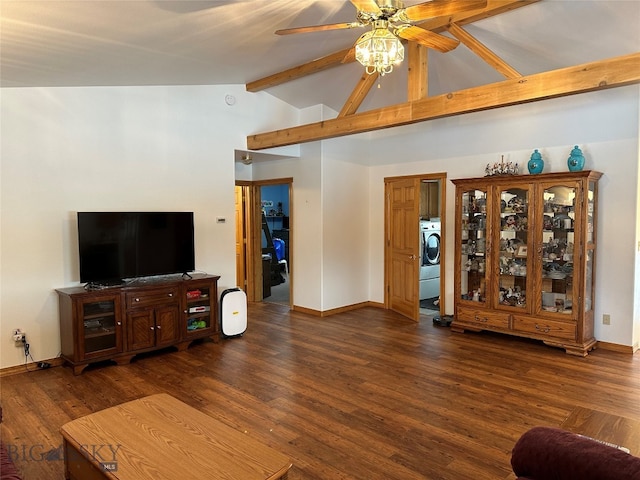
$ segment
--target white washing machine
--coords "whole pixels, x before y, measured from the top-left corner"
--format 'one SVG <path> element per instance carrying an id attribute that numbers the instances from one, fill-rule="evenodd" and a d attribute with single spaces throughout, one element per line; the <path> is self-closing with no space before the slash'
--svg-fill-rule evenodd
<path id="1" fill-rule="evenodd" d="M 438 221 L 432 221 L 420 220 L 420 266 L 419 289 L 421 300 L 440 296 L 440 264 L 441 242 L 441 223 Z"/>

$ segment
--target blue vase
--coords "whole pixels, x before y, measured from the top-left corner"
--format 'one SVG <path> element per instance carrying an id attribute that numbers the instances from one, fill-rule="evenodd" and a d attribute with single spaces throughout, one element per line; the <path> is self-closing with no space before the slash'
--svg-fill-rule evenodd
<path id="1" fill-rule="evenodd" d="M 543 171 L 544 167 L 544 162 L 541 155 L 537 149 L 535 149 L 531 156 L 527 166 L 530 174 L 539 174 Z"/>
<path id="2" fill-rule="evenodd" d="M 576 145 L 571 152 L 567 162 L 569 170 L 573 172 L 580 171 L 584 168 L 585 159 L 580 148 Z"/>

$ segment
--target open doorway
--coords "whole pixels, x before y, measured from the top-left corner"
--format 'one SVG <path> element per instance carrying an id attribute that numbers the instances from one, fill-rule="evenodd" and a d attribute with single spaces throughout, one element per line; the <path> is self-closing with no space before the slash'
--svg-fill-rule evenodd
<path id="1" fill-rule="evenodd" d="M 441 314 L 441 264 L 442 254 L 441 183 L 440 179 L 427 178 L 420 181 L 420 205 L 419 234 L 420 238 L 419 249 L 419 286 L 420 314 L 433 316 Z"/>
<path id="2" fill-rule="evenodd" d="M 446 173 L 427 174 L 385 178 L 385 307 L 417 322 L 423 314 L 420 304 L 420 299 L 431 299 L 432 304 L 428 310 L 424 308 L 424 315 L 436 316 L 443 311 L 445 276 L 445 269 L 439 267 L 445 259 L 445 243 L 444 239 L 445 225 Z M 428 222 L 428 233 L 422 233 L 423 222 Z"/>
<path id="3" fill-rule="evenodd" d="M 291 280 L 292 276 L 292 228 L 291 215 L 292 207 L 291 198 L 292 178 L 251 182 L 241 181 L 236 183 L 236 273 L 238 285 L 245 289 L 249 301 L 256 302 L 263 301 L 291 306 L 292 296 Z"/>
<path id="4" fill-rule="evenodd" d="M 291 282 L 290 275 L 290 214 L 291 210 L 290 197 L 290 184 L 286 183 L 260 185 L 261 229 L 261 247 L 263 266 L 263 301 L 273 303 L 290 305 L 290 286 Z"/>

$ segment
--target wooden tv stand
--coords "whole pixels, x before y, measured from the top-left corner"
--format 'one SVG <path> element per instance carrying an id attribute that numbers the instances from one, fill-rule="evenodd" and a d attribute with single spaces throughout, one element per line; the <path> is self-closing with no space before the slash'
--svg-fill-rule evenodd
<path id="1" fill-rule="evenodd" d="M 186 349 L 193 340 L 209 337 L 218 342 L 219 336 L 217 281 L 220 276 L 199 274 L 187 279 L 176 277 L 136 280 L 123 286 L 88 291 L 83 286 L 58 289 L 61 336 L 62 359 L 73 368 L 74 374 L 78 375 L 91 363 L 112 360 L 119 364 L 129 363 L 135 355 L 175 345 L 180 350 Z"/>

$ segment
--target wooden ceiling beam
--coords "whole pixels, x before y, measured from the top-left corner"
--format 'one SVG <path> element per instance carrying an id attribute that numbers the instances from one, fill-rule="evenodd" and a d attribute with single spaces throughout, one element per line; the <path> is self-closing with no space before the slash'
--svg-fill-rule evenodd
<path id="1" fill-rule="evenodd" d="M 477 55 L 506 78 L 509 79 L 520 78 L 522 75 L 479 41 L 458 25 L 452 22 L 447 28 L 451 34 L 452 34 L 473 52 Z"/>
<path id="2" fill-rule="evenodd" d="M 245 87 L 247 92 L 257 92 L 321 71 L 338 66 L 344 63 L 355 60 L 355 56 L 351 60 L 351 48 L 350 48 L 326 56 L 321 58 L 289 69 L 252 82 L 247 83 Z"/>
<path id="3" fill-rule="evenodd" d="M 623 56 L 526 76 L 516 79 L 510 79 L 491 84 L 413 101 L 334 119 L 275 131 L 251 135 L 247 137 L 247 149 L 256 150 L 322 140 L 337 137 L 416 123 L 433 119 L 576 94 L 610 88 L 640 83 L 640 52 Z"/>
<path id="4" fill-rule="evenodd" d="M 419 100 L 428 96 L 428 48 L 420 44 L 413 42 L 409 42 L 407 46 L 407 66 L 408 70 L 407 85 L 407 101 Z"/>
<path id="5" fill-rule="evenodd" d="M 344 63 L 349 63 L 355 61 L 354 48 L 352 47 L 269 76 L 247 83 L 245 89 L 249 92 L 258 92 L 302 77 L 338 66 Z M 419 26 L 438 33 L 444 31 L 449 24 L 453 22 L 462 25 L 510 11 L 537 2 L 541 0 L 488 0 L 487 6 L 480 11 L 462 12 L 451 16 L 439 17 L 417 24 Z"/>
<path id="6" fill-rule="evenodd" d="M 341 117 L 354 114 L 358 109 L 375 83 L 380 74 L 376 73 L 370 75 L 363 71 L 361 78 L 344 105 L 338 116 Z"/>
<path id="7" fill-rule="evenodd" d="M 439 33 L 445 30 L 449 24 L 454 23 L 461 25 L 465 25 L 511 11 L 540 1 L 542 0 L 488 0 L 488 4 L 484 9 L 468 12 L 463 12 L 444 17 L 436 17 L 417 24 L 417 26 Z"/>

